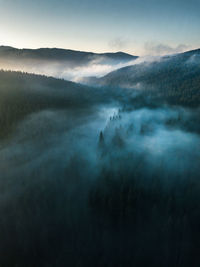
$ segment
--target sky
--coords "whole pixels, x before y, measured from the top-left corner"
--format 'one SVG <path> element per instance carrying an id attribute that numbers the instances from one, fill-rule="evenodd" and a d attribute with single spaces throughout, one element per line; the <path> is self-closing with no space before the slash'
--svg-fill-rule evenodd
<path id="1" fill-rule="evenodd" d="M 137 55 L 160 55 L 184 51 L 200 47 L 200 15 L 199 17 L 200 4 L 200 0 L 111 0 L 22 0 L 0 0 L 0 45 L 7 45 L 22 48 L 57 47 L 62 48 L 86 51 L 99 52 L 110 52 L 122 51 Z"/>

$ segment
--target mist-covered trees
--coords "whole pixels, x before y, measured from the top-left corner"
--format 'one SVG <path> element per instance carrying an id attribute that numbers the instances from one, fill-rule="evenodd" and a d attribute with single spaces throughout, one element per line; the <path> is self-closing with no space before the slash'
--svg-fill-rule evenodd
<path id="1" fill-rule="evenodd" d="M 12 135 L 9 140 L 0 139 L 0 195 L 1 199 L 0 212 L 2 214 L 0 222 L 0 265 L 7 266 L 33 267 L 38 266 L 95 266 L 100 267 L 159 266 L 195 267 L 200 265 L 199 255 L 200 239 L 199 229 L 200 219 L 200 185 L 199 181 L 200 155 L 198 148 L 200 143 L 200 120 L 198 108 L 189 109 L 165 104 L 163 98 L 151 98 L 144 94 L 135 94 L 135 91 L 116 88 L 90 88 L 47 77 L 11 72 L 0 72 L 0 112 L 2 136 Z M 12 127 L 17 127 L 17 131 L 11 131 Z"/>
<path id="2" fill-rule="evenodd" d="M 198 49 L 190 52 L 168 57 L 161 58 L 160 60 L 152 62 L 146 62 L 123 68 L 110 73 L 97 81 L 101 84 L 118 88 L 120 87 L 130 89 L 141 92 L 152 100 L 161 101 L 169 104 L 186 106 L 191 107 L 195 107 L 199 106 L 200 100 L 200 53 Z"/>
<path id="3" fill-rule="evenodd" d="M 59 110 L 68 109 L 74 110 L 87 107 L 89 102 L 91 107 L 93 102 L 98 101 L 98 97 L 91 100 L 90 95 L 90 88 L 70 82 L 49 77 L 19 72 L 1 71 L 0 72 L 0 127 L 1 125 L 0 133 L 0 137 L 7 137 L 12 131 L 20 120 L 22 120 L 28 115 L 44 110 L 55 109 Z"/>

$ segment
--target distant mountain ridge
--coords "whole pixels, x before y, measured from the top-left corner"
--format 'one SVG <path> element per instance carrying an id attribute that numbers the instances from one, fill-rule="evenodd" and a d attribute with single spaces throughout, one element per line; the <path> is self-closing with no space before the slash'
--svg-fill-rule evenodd
<path id="1" fill-rule="evenodd" d="M 123 52 L 107 53 L 98 53 L 79 51 L 67 49 L 55 48 L 50 48 L 28 49 L 18 49 L 13 47 L 7 46 L 0 46 L 0 58 L 10 58 L 14 57 L 16 59 L 33 59 L 46 60 L 77 61 L 81 61 L 79 62 L 91 60 L 97 58 L 105 57 L 111 60 L 124 61 L 134 60 L 135 59 L 139 57 L 135 56 Z"/>

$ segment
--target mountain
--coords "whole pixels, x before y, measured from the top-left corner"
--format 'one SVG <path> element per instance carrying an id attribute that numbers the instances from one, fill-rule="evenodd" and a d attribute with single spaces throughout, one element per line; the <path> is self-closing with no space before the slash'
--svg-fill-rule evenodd
<path id="1" fill-rule="evenodd" d="M 182 100 L 183 103 L 191 104 L 196 103 L 200 104 L 200 49 L 195 50 L 182 53 L 171 56 L 167 56 L 160 58 L 155 61 L 151 62 L 145 61 L 141 63 L 119 69 L 113 72 L 112 72 L 101 78 L 91 78 L 87 80 L 87 83 L 95 85 L 108 86 L 114 87 L 129 88 L 140 90 L 144 91 L 148 93 L 160 95 L 167 99 L 169 98 L 173 101 L 178 98 Z"/>
<path id="2" fill-rule="evenodd" d="M 179 80 L 184 75 L 199 72 L 200 68 L 200 49 L 195 50 L 172 56 L 166 56 L 155 60 L 150 62 L 149 61 L 145 61 L 141 63 L 119 69 L 108 74 L 102 78 L 98 79 L 99 82 L 104 85 L 108 85 L 125 87 L 136 86 L 140 83 L 144 84 L 148 84 L 148 85 L 160 82 L 160 80 L 163 78 L 168 80 L 177 78 Z M 167 77 L 167 74 L 171 75 Z"/>
<path id="3" fill-rule="evenodd" d="M 0 49 L 0 59 L 5 59 L 18 61 L 25 60 L 36 60 L 45 61 L 68 62 L 74 65 L 88 64 L 90 61 L 98 59 L 102 59 L 104 58 L 108 60 L 121 62 L 133 60 L 137 58 L 137 56 L 133 56 L 129 54 L 121 52 L 111 53 L 97 53 L 78 51 L 66 49 L 52 48 L 29 49 L 19 49 L 7 46 L 1 46 Z"/>

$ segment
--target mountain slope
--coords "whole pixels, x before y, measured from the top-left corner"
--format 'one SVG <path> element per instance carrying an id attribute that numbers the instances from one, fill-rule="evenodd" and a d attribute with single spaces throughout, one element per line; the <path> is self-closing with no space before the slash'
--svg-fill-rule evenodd
<path id="1" fill-rule="evenodd" d="M 92 106 L 98 98 L 97 94 L 91 100 L 91 96 L 94 96 L 95 92 L 91 88 L 74 83 L 49 77 L 30 74 L 17 72 L 10 72 L 0 71 L 0 124 L 1 126 L 0 137 L 7 137 L 15 127 L 19 121 L 24 119 L 28 115 L 45 110 L 75 110 L 82 109 L 82 114 L 84 109 Z"/>
<path id="2" fill-rule="evenodd" d="M 102 78 L 98 79 L 91 79 L 91 84 L 98 84 L 102 86 L 108 86 L 115 87 L 139 89 L 147 93 L 152 94 L 156 94 L 166 98 L 173 102 L 177 102 L 177 99 L 183 103 L 191 105 L 200 103 L 200 49 L 196 50 L 190 51 L 184 53 L 175 55 L 161 58 L 157 61 L 151 62 L 145 62 L 131 66 L 126 67 L 110 73 Z"/>
<path id="3" fill-rule="evenodd" d="M 124 61 L 128 61 L 136 59 L 138 57 L 125 53 L 121 52 L 113 53 L 97 53 L 78 51 L 66 49 L 52 48 L 29 49 L 18 49 L 11 47 L 1 46 L 0 49 L 0 59 L 30 60 L 53 61 L 59 61 L 64 62 L 64 61 L 72 63 L 76 65 L 84 64 L 88 64 L 91 60 L 105 58 L 108 60 Z"/>
<path id="4" fill-rule="evenodd" d="M 173 75 L 173 78 L 180 79 L 183 75 L 188 74 L 195 73 L 199 73 L 200 67 L 200 49 L 198 50 L 190 51 L 182 54 L 178 54 L 174 56 L 163 57 L 157 61 L 149 62 L 143 62 L 143 63 L 130 66 L 117 70 L 108 74 L 99 80 L 100 84 L 124 86 L 127 84 L 127 86 L 133 86 L 140 82 L 150 84 L 158 83 L 162 78 L 166 79 L 171 79 L 172 77 L 167 78 L 167 74 Z"/>

